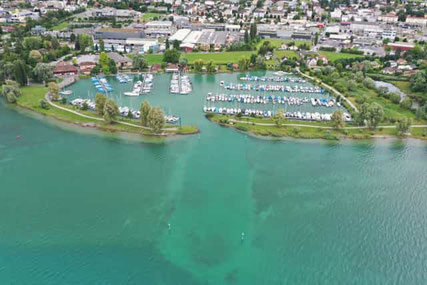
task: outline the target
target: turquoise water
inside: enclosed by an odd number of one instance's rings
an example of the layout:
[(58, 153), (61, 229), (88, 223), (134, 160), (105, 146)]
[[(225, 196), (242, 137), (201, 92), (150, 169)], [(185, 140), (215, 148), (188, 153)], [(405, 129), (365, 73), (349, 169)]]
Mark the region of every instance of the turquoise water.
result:
[[(160, 92), (168, 89), (168, 84), (156, 81), (158, 89), (146, 98), (183, 117), (184, 123), (195, 123), (202, 133), (157, 144), (127, 141), (118, 138), (78, 133), (53, 126), (0, 105), (0, 283), (5, 284), (425, 284), (427, 280), (427, 147), (424, 142), (387, 140), (365, 142), (279, 141), (257, 139), (208, 122), (201, 111), (205, 95), (224, 77), (237, 75), (194, 76), (195, 91), (190, 96), (177, 96)], [(246, 238), (241, 241), (242, 231)]]

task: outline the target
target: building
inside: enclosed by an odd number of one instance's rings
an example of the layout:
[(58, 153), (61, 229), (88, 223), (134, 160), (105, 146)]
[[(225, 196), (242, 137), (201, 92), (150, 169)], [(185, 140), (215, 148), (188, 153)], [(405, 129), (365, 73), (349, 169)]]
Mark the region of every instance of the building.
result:
[(56, 76), (77, 75), (78, 73), (78, 68), (73, 65), (69, 62), (65, 62), (63, 61), (56, 64), (56, 65), (53, 70), (53, 74)]
[(108, 57), (114, 61), (118, 69), (128, 69), (132, 67), (132, 61), (127, 57), (121, 55), (115, 52), (110, 52), (106, 54), (108, 55)]
[(145, 29), (144, 31), (147, 37), (157, 38), (161, 37), (162, 38), (168, 38), (175, 32), (175, 28), (174, 27), (170, 21), (153, 21), (145, 24)]
[(142, 38), (144, 34), (143, 33), (142, 31), (135, 29), (128, 29), (108, 28), (101, 28), (95, 32), (95, 38), (98, 39), (100, 38), (105, 39), (109, 39), (124, 40), (128, 38)]
[(404, 51), (412, 49), (416, 46), (413, 44), (401, 42), (397, 42), (395, 43), (391, 43), (387, 44), (387, 46), (393, 48), (391, 49), (396, 50), (401, 49), (399, 50)]
[(394, 40), (396, 36), (396, 32), (395, 30), (387, 29), (389, 30), (384, 30), (382, 34), (382, 39), (387, 39)]
[(90, 74), (92, 69), (96, 66), (96, 63), (94, 62), (82, 62), (79, 64), (80, 72), (83, 74), (88, 75)]
[(388, 13), (390, 14), (386, 14), (378, 16), (378, 21), (388, 23), (397, 23), (398, 21), (398, 16), (394, 13)]
[(426, 26), (427, 24), (427, 18), (419, 17), (407, 17), (405, 23), (412, 25), (419, 25)]

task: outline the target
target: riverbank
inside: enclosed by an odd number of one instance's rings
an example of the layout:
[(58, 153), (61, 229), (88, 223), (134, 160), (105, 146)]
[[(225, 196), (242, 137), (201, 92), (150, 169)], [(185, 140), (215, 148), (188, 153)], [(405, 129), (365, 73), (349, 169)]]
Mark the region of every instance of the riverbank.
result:
[[(287, 137), (303, 139), (314, 139), (337, 140), (345, 138), (348, 139), (365, 139), (395, 137), (403, 137), (398, 135), (395, 126), (379, 126), (374, 130), (364, 127), (360, 127), (352, 125), (347, 125), (342, 129), (334, 129), (330, 123), (326, 122), (304, 122), (289, 120), (285, 120), (278, 125), (273, 119), (255, 118), (250, 117), (238, 118), (234, 116), (215, 114), (207, 114), (206, 118), (211, 121), (225, 127), (233, 128), (239, 131), (246, 132), (257, 136), (281, 138), (282, 137)], [(423, 140), (427, 140), (427, 125), (413, 125), (410, 130), (410, 134), (404, 136)]]
[(117, 119), (115, 123), (111, 124), (106, 123), (102, 117), (91, 111), (87, 111), (79, 110), (72, 106), (60, 103), (52, 103), (47, 110), (40, 107), (40, 100), (44, 99), (48, 89), (43, 86), (29, 86), (21, 88), (22, 96), (19, 97), (17, 101), (17, 106), (47, 116), (54, 118), (63, 122), (69, 123), (86, 128), (94, 128), (102, 131), (111, 133), (120, 132), (124, 132), (136, 134), (141, 134), (147, 136), (156, 136), (165, 137), (177, 135), (186, 135), (199, 133), (199, 130), (194, 126), (183, 126), (179, 127), (171, 125), (166, 125), (161, 133), (154, 133), (149, 129), (142, 126), (135, 120), (133, 120), (122, 118)]

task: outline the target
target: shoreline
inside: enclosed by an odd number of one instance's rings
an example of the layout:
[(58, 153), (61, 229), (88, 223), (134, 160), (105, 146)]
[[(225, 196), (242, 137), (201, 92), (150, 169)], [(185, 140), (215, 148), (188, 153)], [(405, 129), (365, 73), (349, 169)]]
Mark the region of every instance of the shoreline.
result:
[(188, 134), (173, 134), (160, 136), (156, 135), (144, 134), (140, 132), (125, 131), (112, 129), (108, 129), (98, 126), (87, 125), (87, 123), (82, 123), (65, 120), (62, 118), (51, 115), (47, 115), (36, 111), (31, 108), (25, 106), (4, 104), (5, 107), (15, 111), (22, 115), (27, 116), (40, 121), (54, 127), (57, 127), (64, 130), (84, 134), (95, 135), (95, 136), (113, 139), (117, 139), (135, 142), (150, 143), (163, 143), (167, 141), (171, 141), (177, 139), (184, 138)]
[[(348, 129), (333, 129), (332, 127), (317, 125), (308, 125), (304, 126), (297, 123), (291, 123), (288, 125), (281, 125), (280, 127), (275, 125), (260, 125), (257, 123), (249, 121), (244, 122), (240, 122), (226, 116), (222, 119), (218, 118), (224, 115), (212, 116), (205, 116), (207, 120), (220, 126), (233, 129), (238, 132), (246, 134), (259, 139), (277, 140), (296, 139), (312, 140), (333, 141), (348, 140), (355, 141), (389, 139), (410, 139), (427, 142), (427, 136), (416, 136), (412, 135), (400, 136), (388, 133), (381, 133), (395, 129), (389, 126), (378, 126), (376, 130), (371, 130), (367, 128), (360, 128), (348, 127)], [(427, 127), (419, 127), (418, 129), (427, 129)], [(416, 127), (411, 129), (417, 129)]]

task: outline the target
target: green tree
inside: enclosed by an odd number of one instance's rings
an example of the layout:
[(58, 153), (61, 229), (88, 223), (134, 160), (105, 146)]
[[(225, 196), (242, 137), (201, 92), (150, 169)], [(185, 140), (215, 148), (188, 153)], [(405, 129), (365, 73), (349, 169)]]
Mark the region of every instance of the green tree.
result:
[(256, 62), (256, 67), (260, 69), (264, 69), (266, 68), (265, 59), (263, 56), (259, 55), (258, 57), (257, 55)]
[(360, 83), (362, 83), (362, 82), (364, 78), (363, 72), (359, 71), (357, 72), (356, 72), (355, 76), (355, 80)]
[(249, 59), (245, 57), (244, 57), (240, 59), (238, 63), (239, 67), (240, 70), (244, 71), (248, 69), (249, 65)]
[(170, 44), (169, 39), (166, 39), (165, 44), (165, 50), (169, 50), (170, 48)]
[(216, 71), (215, 65), (214, 65), (212, 60), (210, 61), (206, 64), (206, 68), (208, 73), (212, 73)]
[(334, 128), (338, 129), (342, 129), (344, 126), (344, 118), (343, 111), (339, 110), (335, 110), (332, 115), (331, 118), (331, 122)]
[(48, 109), (49, 107), (47, 101), (44, 99), (40, 99), (39, 103), (41, 108), (44, 109)]
[(116, 64), (114, 60), (110, 58), (108, 62), (108, 65), (109, 69), (112, 74), (117, 74), (118, 71), (117, 68)]
[(276, 112), (273, 118), (274, 118), (275, 123), (277, 127), (280, 127), (282, 125), (283, 121), (285, 118), (284, 113), (285, 115), (284, 109), (280, 108), (279, 108)]
[(203, 60), (199, 59), (197, 59), (196, 61), (195, 59), (194, 65), (193, 63), (194, 69), (197, 72), (202, 72), (203, 66), (204, 65)]
[(368, 108), (368, 115), (366, 119), (369, 127), (375, 129), (378, 125), (383, 119), (384, 115), (384, 111), (382, 107), (377, 103), (373, 102), (375, 103), (370, 104)]
[(395, 93), (390, 93), (389, 96), (390, 100), (395, 104), (399, 104), (401, 100), (401, 98), (399, 94)]
[(397, 134), (401, 136), (402, 135), (406, 134), (409, 130), (410, 127), (412, 123), (411, 119), (404, 117), (406, 118), (399, 118), (397, 121), (396, 126)]
[(133, 69), (138, 70), (136, 71), (141, 71), (147, 68), (147, 62), (144, 56), (137, 54), (132, 60), (132, 65)]
[(55, 101), (57, 101), (59, 97), (59, 91), (60, 89), (57, 83), (55, 82), (50, 82), (48, 85), (49, 91), (51, 98)]
[(27, 85), (28, 81), (25, 63), (21, 60), (16, 60), (14, 63), (14, 74), (15, 80), (20, 84), (18, 85), (23, 86)]
[(17, 98), (13, 92), (10, 92), (6, 94), (6, 99), (8, 103), (12, 103), (13, 104), (17, 102)]
[(100, 38), (99, 39), (98, 41), (100, 46), (100, 51), (103, 52), (105, 51), (105, 44), (103, 38), (102, 37)]
[(96, 112), (100, 115), (102, 115), (104, 114), (104, 110), (105, 104), (107, 100), (107, 96), (101, 93), (97, 93), (95, 99), (95, 108)]
[(180, 45), (178, 40), (174, 40), (173, 43), (173, 49), (179, 50), (180, 49)]
[(407, 95), (400, 104), (401, 104), (401, 107), (406, 109), (410, 110), (412, 106), (412, 101)]
[(39, 51), (37, 50), (31, 50), (29, 54), (29, 58), (30, 62), (36, 64), (34, 63), (38, 63), (42, 61), (43, 57)]
[(33, 70), (33, 73), (35, 77), (36, 81), (45, 83), (46, 81), (47, 80), (53, 77), (53, 70), (51, 66), (49, 64), (45, 63), (37, 63), (37, 64)]
[(163, 110), (157, 107), (153, 107), (155, 108), (151, 108), (150, 112), (149, 112), (147, 120), (148, 120), (148, 126), (156, 133), (160, 132), (163, 127), (165, 123), (164, 113)]
[(188, 59), (184, 57), (182, 58), (180, 58), (179, 63), (179, 65), (183, 68), (187, 66), (188, 64)]
[(146, 101), (144, 101), (141, 103), (140, 110), (140, 115), (141, 123), (143, 126), (147, 126), (148, 124), (148, 116), (151, 110), (150, 104)]
[(178, 50), (174, 49), (170, 50), (166, 50), (163, 55), (163, 62), (168, 63), (177, 63), (179, 62), (180, 54)]
[(7, 94), (12, 93), (17, 97), (21, 96), (21, 92), (19, 88), (19, 84), (17, 82), (10, 80), (6, 80), (5, 85), (2, 86), (0, 95), (4, 97), (7, 97)]
[(109, 99), (107, 99), (104, 106), (103, 115), (104, 120), (109, 124), (113, 123), (113, 122), (115, 118), (119, 113), (119, 110), (116, 104), (113, 100)]

